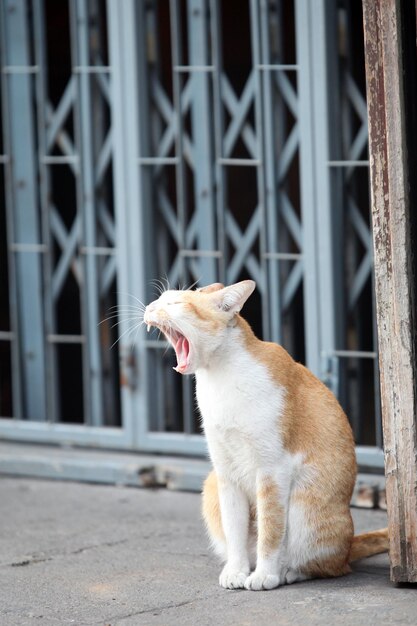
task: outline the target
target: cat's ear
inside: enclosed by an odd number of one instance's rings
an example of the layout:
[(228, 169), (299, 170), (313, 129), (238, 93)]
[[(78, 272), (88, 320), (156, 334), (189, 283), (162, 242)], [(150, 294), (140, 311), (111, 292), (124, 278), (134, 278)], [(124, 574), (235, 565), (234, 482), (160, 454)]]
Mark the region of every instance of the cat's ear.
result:
[(214, 283), (212, 284), (198, 289), (196, 290), (202, 293), (213, 293), (211, 292), (217, 291), (221, 289), (224, 289), (224, 285), (221, 283)]
[(238, 313), (242, 308), (244, 304), (256, 287), (255, 281), (251, 280), (246, 280), (226, 287), (219, 291), (215, 294), (218, 307), (227, 312)]

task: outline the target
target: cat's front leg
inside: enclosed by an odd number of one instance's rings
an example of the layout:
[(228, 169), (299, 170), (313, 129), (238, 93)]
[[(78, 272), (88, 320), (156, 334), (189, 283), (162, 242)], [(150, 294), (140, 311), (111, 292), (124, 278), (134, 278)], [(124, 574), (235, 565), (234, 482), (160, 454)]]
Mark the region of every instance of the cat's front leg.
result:
[(282, 502), (282, 497), (277, 482), (269, 475), (259, 475), (257, 479), (257, 519), (258, 529), (257, 552), (257, 562), (256, 569), (245, 581), (245, 588), (251, 590), (274, 589), (285, 582), (285, 575), (283, 564), (279, 564), (285, 528), (285, 508)]
[(227, 561), (220, 575), (219, 580), (220, 585), (225, 588), (234, 589), (243, 588), (248, 575), (250, 571), (247, 549), (249, 525), (249, 504), (246, 495), (234, 484), (226, 478), (218, 476), (219, 497), (223, 530), (225, 535), (227, 552)]

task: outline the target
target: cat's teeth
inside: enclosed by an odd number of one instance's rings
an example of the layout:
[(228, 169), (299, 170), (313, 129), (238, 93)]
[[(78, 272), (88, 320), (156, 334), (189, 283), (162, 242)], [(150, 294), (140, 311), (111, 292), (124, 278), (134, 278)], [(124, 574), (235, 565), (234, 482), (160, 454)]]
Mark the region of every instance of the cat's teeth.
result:
[(151, 325), (149, 323), (147, 326), (147, 332), (149, 333), (151, 329)]

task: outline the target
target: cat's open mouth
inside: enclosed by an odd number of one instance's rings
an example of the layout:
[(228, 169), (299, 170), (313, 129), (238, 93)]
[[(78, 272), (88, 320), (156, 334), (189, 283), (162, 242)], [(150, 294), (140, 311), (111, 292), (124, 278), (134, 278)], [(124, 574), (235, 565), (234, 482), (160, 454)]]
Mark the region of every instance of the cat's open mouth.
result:
[(189, 365), (190, 346), (187, 338), (180, 333), (175, 331), (170, 330), (172, 336), (168, 337), (172, 344), (175, 350), (176, 354), (177, 362), (177, 366), (175, 370), (180, 373), (185, 373)]
[[(190, 363), (190, 345), (188, 339), (178, 331), (172, 328), (170, 328), (160, 325), (152, 324), (159, 328), (162, 331), (173, 347), (175, 351), (177, 360), (177, 365), (174, 370), (182, 374), (186, 373)], [(150, 326), (148, 324), (148, 332)]]

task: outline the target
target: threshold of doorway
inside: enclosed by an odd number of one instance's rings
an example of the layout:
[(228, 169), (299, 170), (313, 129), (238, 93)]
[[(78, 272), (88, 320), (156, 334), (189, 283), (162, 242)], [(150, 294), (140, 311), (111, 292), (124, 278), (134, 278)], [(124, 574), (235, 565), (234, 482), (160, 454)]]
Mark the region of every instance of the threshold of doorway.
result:
[[(166, 488), (171, 490), (200, 492), (205, 478), (212, 467), (208, 460), (170, 456), (120, 452), (72, 447), (6, 442), (0, 442), (0, 475), (26, 477), (117, 485), (129, 487), (148, 488)], [(377, 508), (386, 509), (385, 498), (385, 480), (383, 475), (359, 473), (351, 502), (352, 506), (363, 508)]]
[(108, 484), (133, 487), (152, 488), (163, 487), (174, 490), (191, 491), (200, 491), (205, 477), (210, 470), (210, 462), (203, 459), (193, 459), (170, 456), (120, 452), (73, 447), (0, 442), (0, 475), (19, 476)]

